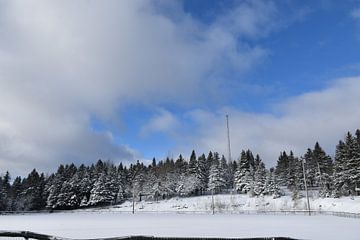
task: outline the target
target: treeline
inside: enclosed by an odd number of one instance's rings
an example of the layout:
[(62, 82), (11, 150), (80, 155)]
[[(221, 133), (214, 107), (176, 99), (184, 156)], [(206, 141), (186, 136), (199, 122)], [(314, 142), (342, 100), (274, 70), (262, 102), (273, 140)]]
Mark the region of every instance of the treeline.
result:
[(91, 166), (60, 165), (56, 173), (46, 176), (42, 173), (40, 174), (34, 169), (26, 178), (16, 177), (12, 183), (8, 172), (0, 178), (0, 211), (20, 211), (50, 209), (73, 209), (83, 207), (117, 204), (131, 198), (138, 200), (145, 199), (157, 200), (179, 196), (188, 196), (223, 193), (235, 191), (253, 196), (271, 195), (275, 198), (281, 196), (282, 192), (280, 187), (286, 187), (292, 191), (294, 200), (300, 197), (300, 190), (304, 190), (304, 170), (306, 177), (307, 184), (310, 188), (318, 189), (321, 197), (335, 197), (356, 195), (360, 184), (360, 130), (357, 130), (354, 136), (349, 132), (346, 136), (336, 147), (335, 159), (332, 159), (317, 142), (313, 149), (309, 149), (301, 158), (297, 157), (291, 152), (281, 152), (275, 168), (267, 169), (259, 155), (254, 155), (250, 150), (242, 151), (237, 161), (229, 161), (215, 152), (210, 152), (199, 156), (193, 151), (189, 159), (185, 160), (181, 155), (176, 159), (168, 158), (158, 162), (154, 159), (151, 164), (147, 165), (138, 161), (130, 166), (116, 165), (110, 162), (99, 161)]

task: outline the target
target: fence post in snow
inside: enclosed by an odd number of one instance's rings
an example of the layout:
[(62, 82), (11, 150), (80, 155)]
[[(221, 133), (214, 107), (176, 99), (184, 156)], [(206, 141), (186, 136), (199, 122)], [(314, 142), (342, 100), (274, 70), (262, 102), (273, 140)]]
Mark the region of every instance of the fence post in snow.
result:
[(212, 213), (214, 216), (215, 211), (214, 198), (214, 190), (211, 191), (212, 199)]

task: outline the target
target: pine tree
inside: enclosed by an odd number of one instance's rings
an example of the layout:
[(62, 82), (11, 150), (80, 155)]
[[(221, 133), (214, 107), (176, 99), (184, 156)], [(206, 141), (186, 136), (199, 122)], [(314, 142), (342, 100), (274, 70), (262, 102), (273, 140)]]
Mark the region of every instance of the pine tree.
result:
[(225, 183), (225, 184), (224, 188), (231, 189), (233, 188), (234, 174), (232, 167), (231, 162), (228, 163), (224, 156), (223, 154), (220, 160), (220, 164), (221, 174), (223, 176)]
[(228, 173), (229, 179), (227, 181), (227, 187), (230, 189), (235, 189), (235, 174), (238, 167), (237, 161), (231, 161), (233, 162), (229, 162), (228, 169)]
[(194, 187), (197, 188), (199, 190), (200, 194), (203, 194), (206, 190), (208, 188), (209, 172), (209, 168), (210, 168), (208, 164), (212, 161), (212, 153), (210, 152), (208, 157), (207, 160), (204, 154), (202, 154), (198, 159), (198, 161), (196, 175), (195, 175), (198, 180), (194, 182), (198, 184), (199, 185)]
[(221, 189), (223, 189), (225, 186), (226, 185), (223, 173), (223, 170), (219, 161), (216, 157), (212, 162), (210, 169), (209, 179), (208, 190), (213, 192), (214, 193), (220, 193)]
[(113, 186), (113, 183), (109, 177), (109, 176), (104, 173), (101, 173), (97, 181), (95, 183), (90, 193), (89, 205), (94, 205), (92, 206), (99, 205), (107, 205), (112, 204), (114, 203), (116, 199), (116, 195), (115, 186)]
[[(309, 149), (308, 150), (304, 157), (306, 164), (307, 174), (307, 178), (309, 186), (314, 187), (319, 187), (323, 189), (324, 191), (327, 186), (325, 183), (325, 180), (329, 178), (332, 174), (333, 169), (333, 165), (330, 155), (329, 157), (321, 147), (317, 141), (316, 143), (313, 150)], [(324, 180), (323, 182), (322, 180), (323, 178)]]
[(325, 173), (323, 173), (321, 179), (321, 186), (319, 192), (319, 196), (325, 198), (330, 197), (332, 193), (332, 184), (333, 184), (331, 176)]
[(16, 177), (11, 187), (11, 211), (24, 211), (25, 209), (25, 207), (23, 201), (22, 194), (23, 190), (23, 186), (21, 177), (17, 176), (19, 177)]
[(317, 162), (314, 158), (313, 156), (313, 152), (309, 147), (304, 155), (304, 160), (306, 172), (306, 177), (308, 186), (311, 187), (317, 186), (317, 175), (318, 169)]
[[(336, 148), (336, 152), (335, 159), (333, 179), (334, 183), (334, 189), (332, 195), (335, 197), (354, 195), (356, 194), (355, 188), (360, 185), (360, 146), (358, 143), (358, 137), (353, 137), (349, 131), (345, 138), (345, 142), (340, 141)], [(359, 134), (358, 130), (356, 134)]]
[(179, 178), (178, 184), (176, 188), (176, 192), (180, 195), (178, 196), (189, 196), (195, 194), (197, 190), (196, 188), (200, 183), (199, 184), (199, 179), (193, 174), (189, 175), (185, 174), (181, 174)]
[(288, 185), (288, 173), (289, 163), (289, 159), (285, 151), (283, 152), (281, 152), (277, 162), (277, 167), (276, 165), (275, 173), (278, 177), (279, 184), (282, 186), (284, 186)]
[(45, 178), (43, 174), (39, 175), (35, 168), (23, 182), (23, 191), (21, 194), (24, 200), (25, 211), (26, 210), (39, 210), (44, 208), (46, 204), (44, 196), (45, 184)]
[(254, 194), (257, 196), (259, 196), (264, 193), (265, 189), (266, 179), (266, 171), (264, 163), (261, 160), (257, 155), (257, 158), (256, 158), (258, 162), (256, 165), (256, 170), (254, 176)]
[[(142, 193), (143, 192), (146, 179), (145, 180), (146, 174), (146, 169), (143, 164), (138, 161), (137, 161), (136, 165), (131, 165), (128, 174), (128, 181), (130, 184), (130, 196), (133, 197), (139, 197)], [(162, 167), (167, 169), (170, 164), (170, 160), (168, 158), (167, 161), (169, 163), (165, 163)]]
[[(336, 147), (335, 159), (334, 168), (333, 180), (334, 184), (334, 188), (332, 194), (333, 197), (339, 197), (343, 195), (342, 189), (346, 182), (347, 182), (346, 171), (346, 147), (344, 142), (343, 141), (339, 141), (338, 145)], [(346, 189), (347, 194), (348, 193), (348, 189)]]
[(70, 182), (71, 181), (65, 181), (64, 183), (63, 181), (62, 187), (60, 193), (57, 197), (57, 204), (56, 202), (57, 209), (70, 209), (78, 207), (80, 204), (80, 203), (72, 185)]
[[(175, 162), (175, 172), (180, 173), (188, 172), (187, 171), (188, 165), (184, 158), (183, 158), (181, 154), (180, 154), (178, 158)], [(196, 167), (197, 163), (195, 152), (193, 151), (190, 158), (194, 167), (193, 168), (191, 171), (193, 173), (197, 172), (196, 171)]]
[(193, 150), (191, 154), (188, 166), (188, 173), (191, 174), (196, 174), (197, 172), (197, 161), (195, 151)]
[(317, 173), (316, 177), (317, 185), (320, 186), (319, 195), (319, 196), (324, 197), (329, 197), (331, 194), (331, 189), (332, 181), (331, 177), (333, 174), (333, 165), (331, 157), (326, 154), (324, 150), (320, 147), (318, 141), (315, 145), (313, 152), (313, 158), (315, 162), (316, 160), (317, 166)]
[(76, 202), (81, 204), (82, 201), (83, 206), (87, 204), (84, 203), (85, 199), (87, 203), (90, 197), (90, 192), (92, 188), (92, 183), (90, 175), (90, 169), (84, 165), (82, 163), (78, 169), (78, 170), (71, 180), (71, 185), (72, 183), (74, 193), (75, 193), (77, 198)]
[(295, 157), (292, 151), (290, 151), (290, 156), (289, 154), (288, 159), (289, 165), (287, 171), (287, 178), (286, 183), (287, 181), (287, 186), (290, 190), (294, 190), (296, 187), (298, 191), (300, 189), (302, 185), (300, 180), (302, 179), (303, 175), (301, 163), (298, 158)]
[(252, 154), (249, 149), (247, 152), (243, 151), (242, 151), (239, 162), (238, 167), (235, 173), (235, 181), (234, 179), (235, 185), (235, 189), (239, 192), (248, 193), (252, 194), (254, 181), (253, 177), (254, 171), (254, 167), (253, 169), (254, 163), (254, 157), (253, 159)]
[(5, 176), (3, 177), (0, 176), (0, 211), (3, 211), (10, 210), (11, 206), (10, 197), (10, 176), (9, 172), (6, 172)]
[(356, 138), (352, 137), (351, 133), (349, 131), (346, 137), (346, 152), (347, 160), (345, 164), (345, 172), (349, 180), (348, 184), (349, 186), (349, 190), (352, 195), (355, 195), (355, 188), (360, 185), (360, 146), (357, 141)]
[(331, 157), (328, 155), (326, 153), (321, 147), (317, 141), (314, 147), (313, 153), (313, 157), (314, 159), (317, 163), (318, 171), (322, 174), (324, 174), (331, 175), (333, 170), (333, 165)]
[(207, 162), (206, 165), (208, 171), (209, 171), (212, 164), (215, 159), (214, 154), (213, 155), (212, 151), (209, 151), (206, 161)]
[(357, 143), (360, 145), (360, 129), (357, 129), (355, 134), (356, 136)]
[(281, 193), (280, 188), (278, 184), (277, 178), (275, 172), (273, 168), (271, 168), (267, 175), (266, 183), (265, 188), (264, 194), (267, 194), (273, 196), (273, 198), (277, 198), (281, 196)]
[(11, 187), (10, 182), (11, 178), (9, 172), (7, 171), (3, 178), (0, 177), (0, 210), (11, 210)]
[(166, 173), (166, 176), (165, 174), (164, 179), (163, 184), (167, 191), (169, 196), (178, 195), (180, 194), (177, 192), (177, 188), (180, 184), (179, 183), (181, 176), (187, 172), (183, 171), (182, 173), (178, 171), (174, 171), (176, 172)]
[(49, 180), (46, 185), (47, 199), (47, 207), (52, 209), (56, 209), (58, 207), (57, 203), (58, 199), (58, 197), (61, 192), (62, 185), (65, 180), (64, 171), (65, 173), (65, 167), (61, 164), (58, 169), (56, 174), (53, 174), (49, 179)]
[(124, 202), (125, 200), (125, 192), (122, 186), (123, 185), (119, 185), (119, 189), (116, 195), (116, 201), (114, 201), (118, 204), (120, 204)]

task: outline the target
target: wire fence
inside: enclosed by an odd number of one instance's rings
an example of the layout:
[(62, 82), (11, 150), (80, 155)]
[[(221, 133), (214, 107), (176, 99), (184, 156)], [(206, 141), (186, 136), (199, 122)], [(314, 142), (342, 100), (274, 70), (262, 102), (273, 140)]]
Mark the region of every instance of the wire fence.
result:
[[(285, 237), (279, 237), (245, 238), (222, 238), (216, 237), (212, 238), (190, 237), (165, 237), (143, 236), (124, 236), (122, 237), (105, 238), (95, 239), (88, 239), (91, 240), (247, 240), (245, 239), (252, 240), (292, 240), (290, 239), (296, 240), (296, 239)], [(39, 240), (75, 240), (77, 239), (72, 239), (59, 237), (55, 236), (47, 235), (26, 231), (0, 231), (0, 239), (5, 240), (28, 240), (32, 239)], [(81, 239), (84, 240), (86, 239)]]
[[(220, 210), (196, 210), (198, 211), (190, 210), (182, 210), (164, 211), (154, 210), (152, 211), (139, 209), (134, 212), (134, 214), (183, 214), (226, 214), (249, 215), (311, 215), (309, 216), (322, 215), (333, 216), (360, 219), (360, 213), (343, 212), (329, 211), (325, 211), (311, 210), (310, 212), (307, 210), (275, 210), (277, 211), (269, 210)], [(9, 211), (1, 211), (0, 215), (10, 215), (17, 214), (15, 215), (36, 214), (62, 213), (80, 213), (78, 212), (87, 213), (97, 213), (126, 214), (131, 214), (133, 211), (125, 210), (117, 210), (103, 209), (98, 209), (74, 210), (58, 210), (26, 211), (19, 211), (15, 212)]]

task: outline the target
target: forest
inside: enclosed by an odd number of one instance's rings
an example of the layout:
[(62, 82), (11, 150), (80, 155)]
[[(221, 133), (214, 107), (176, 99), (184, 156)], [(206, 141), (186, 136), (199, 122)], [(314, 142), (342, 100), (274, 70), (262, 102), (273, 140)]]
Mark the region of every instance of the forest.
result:
[(55, 173), (48, 175), (38, 172), (35, 168), (26, 178), (17, 177), (13, 180), (8, 170), (0, 178), (0, 211), (28, 211), (48, 209), (70, 209), (119, 204), (128, 199), (143, 200), (160, 200), (177, 196), (182, 197), (234, 192), (247, 194), (251, 197), (269, 195), (275, 198), (281, 197), (282, 193), (281, 188), (286, 187), (291, 191), (293, 200), (301, 197), (301, 190), (304, 190), (305, 182), (309, 188), (318, 190), (320, 197), (332, 197), (353, 196), (358, 194), (360, 186), (360, 129), (353, 134), (349, 132), (336, 145), (334, 160), (324, 151), (318, 142), (300, 157), (294, 156), (293, 152), (281, 152), (274, 168), (267, 169), (260, 156), (253, 154), (251, 150), (243, 150), (237, 160), (230, 161), (218, 153), (210, 151), (207, 155), (203, 154), (197, 156), (193, 150), (189, 159), (185, 159), (181, 154), (177, 159), (168, 158), (158, 161), (154, 158), (151, 164), (147, 165), (139, 161), (128, 166), (100, 160), (90, 166), (70, 164), (66, 165), (60, 165)]

